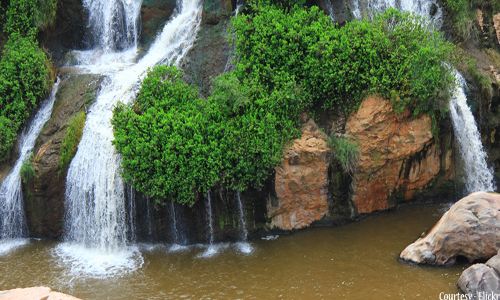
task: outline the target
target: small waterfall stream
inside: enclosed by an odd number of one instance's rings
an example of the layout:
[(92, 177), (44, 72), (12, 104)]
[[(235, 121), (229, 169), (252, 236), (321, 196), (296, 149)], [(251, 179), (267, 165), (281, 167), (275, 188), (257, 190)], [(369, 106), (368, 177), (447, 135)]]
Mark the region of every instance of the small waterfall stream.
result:
[(488, 167), (486, 160), (487, 156), (483, 148), (479, 132), (475, 120), (469, 107), (464, 89), (466, 85), (465, 79), (455, 70), (456, 78), (459, 84), (454, 88), (453, 97), (450, 101), (449, 107), (455, 134), (459, 147), (460, 156), (463, 161), (464, 175), (464, 182), (467, 193), (472, 193), (478, 191), (495, 191), (496, 188), (493, 182), (494, 177), (492, 172)]
[(210, 193), (207, 193), (206, 202), (206, 209), (208, 228), (207, 236), (208, 242), (208, 248), (203, 253), (198, 256), (201, 257), (210, 257), (217, 253), (218, 251), (217, 247), (214, 244), (214, 237), (212, 213), (212, 209), (211, 198)]
[(48, 98), (41, 105), (33, 120), (24, 128), (19, 138), (20, 156), (16, 162), (13, 169), (3, 181), (0, 187), (0, 255), (9, 251), (24, 242), (17, 240), (13, 240), (27, 237), (28, 231), (25, 217), (23, 196), (21, 186), (21, 176), (20, 171), (24, 161), (29, 158), (32, 153), (36, 140), (42, 130), (44, 125), (50, 118), (53, 106), (60, 82), (58, 77)]
[(247, 242), (248, 236), (248, 231), (246, 227), (245, 217), (244, 212), (243, 206), (241, 198), (241, 194), (239, 190), (237, 192), (237, 199), (239, 215), (241, 231), (241, 235), (242, 242), (239, 242), (238, 245), (239, 250), (244, 253), (249, 253), (253, 252), (253, 247)]
[[(134, 225), (128, 225), (125, 200), (125, 185), (119, 173), (120, 158), (111, 142), (113, 138), (112, 127), (110, 123), (113, 108), (119, 100), (125, 103), (133, 101), (146, 70), (158, 64), (173, 63), (177, 65), (193, 44), (201, 21), (201, 0), (183, 0), (179, 14), (174, 15), (157, 37), (145, 56), (136, 62), (138, 33), (137, 26), (142, 0), (105, 1), (85, 1), (90, 13), (90, 26), (95, 34), (106, 35), (106, 38), (94, 37), (99, 40), (99, 47), (90, 51), (79, 52), (83, 71), (108, 75), (94, 104), (90, 109), (78, 150), (69, 167), (66, 184), (66, 220), (65, 247), (60, 247), (59, 254), (73, 261), (75, 270), (89, 273), (108, 274), (119, 269), (137, 269), (143, 262), (139, 252), (127, 246), (129, 242), (127, 238)], [(116, 52), (116, 50), (127, 49), (126, 51)], [(86, 249), (87, 253), (83, 253), (82, 246)], [(114, 7), (107, 10), (108, 5)], [(119, 20), (118, 25), (113, 20)], [(96, 260), (97, 255), (102, 259)]]

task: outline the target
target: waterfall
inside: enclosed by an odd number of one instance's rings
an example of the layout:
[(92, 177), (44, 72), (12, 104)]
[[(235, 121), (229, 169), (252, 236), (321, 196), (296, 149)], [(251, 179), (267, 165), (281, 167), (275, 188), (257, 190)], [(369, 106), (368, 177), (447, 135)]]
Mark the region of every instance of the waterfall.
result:
[[(92, 60), (97, 65), (87, 66), (91, 73), (104, 70), (108, 77), (101, 87), (101, 90), (89, 112), (77, 152), (69, 167), (66, 183), (65, 203), (66, 209), (66, 232), (63, 240), (76, 247), (61, 249), (60, 254), (78, 260), (83, 259), (90, 263), (92, 258), (72, 253), (77, 247), (108, 255), (108, 259), (120, 258), (115, 253), (127, 251), (127, 234), (131, 229), (126, 223), (125, 184), (119, 173), (120, 159), (111, 142), (113, 138), (111, 120), (113, 107), (120, 101), (126, 103), (133, 101), (147, 69), (159, 64), (172, 63), (177, 65), (193, 44), (201, 21), (201, 0), (183, 0), (180, 12), (171, 19), (156, 38), (146, 55), (136, 62), (123, 64), (118, 68), (112, 71), (113, 64), (108, 61), (100, 59)], [(97, 25), (103, 27), (96, 32), (113, 37), (113, 33), (102, 33), (106, 30), (112, 31), (116, 28), (103, 21), (126, 17), (132, 25), (139, 16), (142, 0), (128, 0), (123, 2), (123, 7), (126, 13), (122, 14), (120, 9), (100, 10), (107, 5), (108, 0), (104, 1), (87, 1), (91, 15), (107, 14), (101, 23), (91, 17), (90, 24), (93, 31)], [(102, 39), (101, 48), (114, 50), (116, 38)], [(138, 33), (135, 27), (126, 25), (119, 28), (127, 28), (127, 37)], [(111, 52), (101, 56), (112, 60), (115, 56), (119, 57), (122, 52)], [(137, 53), (137, 44), (135, 44), (126, 53)], [(96, 269), (92, 264), (93, 271), (108, 271), (109, 267)], [(131, 267), (123, 262), (115, 262), (121, 267)], [(103, 260), (98, 262), (108, 265), (115, 263)], [(125, 259), (130, 259), (130, 255), (124, 255)], [(81, 266), (74, 266), (84, 271)]]
[(237, 194), (237, 200), (239, 211), (240, 227), (241, 225), (242, 240), (246, 241), (248, 237), (248, 232), (246, 228), (246, 224), (245, 219), (243, 207), (240, 194), (240, 192), (238, 189)]
[(208, 235), (209, 245), (213, 245), (213, 237), (214, 233), (213, 232), (212, 217), (212, 213), (211, 202), (210, 193), (207, 194), (206, 209), (207, 216), (208, 230), (209, 228)]
[(455, 76), (459, 84), (455, 88), (453, 92), (453, 97), (450, 101), (449, 107), (455, 134), (459, 147), (460, 156), (463, 161), (464, 173), (464, 181), (467, 193), (472, 193), (478, 191), (495, 191), (496, 188), (493, 182), (493, 172), (488, 168), (486, 160), (487, 156), (483, 148), (479, 132), (475, 121), (471, 111), (467, 103), (467, 99), (464, 90), (466, 83), (464, 78), (455, 70)]
[(243, 205), (241, 199), (240, 191), (238, 189), (237, 194), (237, 199), (239, 214), (239, 215), (242, 237), (241, 237), (243, 242), (239, 242), (237, 245), (240, 252), (247, 253), (247, 254), (253, 252), (253, 247), (247, 242), (246, 242), (248, 238), (248, 230), (247, 232)]
[[(353, 0), (350, 8), (354, 18), (361, 19), (365, 13), (369, 14), (376, 13), (383, 13), (387, 8), (392, 7), (402, 11), (406, 11), (414, 13), (423, 17), (429, 20), (431, 24), (433, 24), (435, 28), (440, 28), (442, 23), (443, 11), (441, 7), (438, 4), (437, 0)], [(333, 14), (329, 15), (334, 18)]]
[[(10, 247), (6, 244), (9, 240), (27, 237), (28, 233), (24, 210), (23, 195), (22, 195), (20, 170), (24, 161), (29, 158), (32, 153), (36, 140), (42, 130), (44, 125), (50, 118), (53, 106), (60, 82), (59, 77), (52, 89), (48, 99), (43, 102), (31, 123), (24, 128), (19, 138), (20, 155), (15, 164), (12, 170), (2, 183), (0, 187), (0, 239), (3, 243), (0, 247), (0, 254), (7, 252)], [(11, 244), (13, 246), (20, 243), (18, 241)]]
[(207, 193), (206, 202), (206, 209), (208, 228), (208, 240), (209, 242), (207, 250), (198, 256), (201, 257), (210, 257), (217, 253), (218, 252), (218, 248), (214, 245), (214, 235), (212, 221), (213, 223), (212, 217), (212, 213), (211, 200), (210, 193)]
[(174, 240), (175, 243), (179, 243), (179, 238), (177, 226), (176, 216), (174, 202), (171, 202), (171, 209), (172, 225), (172, 229)]
[(83, 0), (83, 4), (89, 13), (89, 28), (93, 39), (92, 43), (97, 45), (105, 52), (111, 52), (117, 50), (122, 50), (130, 48), (137, 47), (138, 43), (139, 25), (140, 16), (139, 12), (141, 7), (142, 1), (124, 0)]

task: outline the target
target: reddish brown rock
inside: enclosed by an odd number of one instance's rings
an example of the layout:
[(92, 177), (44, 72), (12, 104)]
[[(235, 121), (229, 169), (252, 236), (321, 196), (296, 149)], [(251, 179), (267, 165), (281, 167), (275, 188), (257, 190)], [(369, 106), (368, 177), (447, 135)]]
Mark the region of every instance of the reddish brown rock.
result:
[(80, 300), (74, 297), (57, 292), (53, 292), (50, 288), (46, 287), (33, 287), (29, 288), (21, 288), (4, 291), (0, 291), (0, 300)]
[(277, 205), (273, 205), (272, 201), (268, 203), (268, 212), (269, 216), (272, 220), (271, 227), (289, 230), (303, 228), (320, 219), (328, 213), (328, 204), (327, 200), (328, 184), (328, 168), (331, 150), (328, 145), (325, 139), (325, 134), (321, 132), (316, 124), (312, 119), (308, 119), (302, 129), (302, 138), (294, 140), (292, 145), (284, 150), (284, 161), (282, 165), (276, 168), (276, 173), (275, 188), (278, 200)]
[[(388, 201), (394, 191), (403, 191), (405, 200), (412, 199), (414, 192), (423, 188), (433, 178), (437, 175), (440, 169), (440, 150), (436, 149), (431, 130), (431, 118), (427, 115), (420, 115), (414, 118), (410, 117), (408, 112), (396, 115), (389, 101), (378, 97), (369, 97), (361, 103), (357, 112), (349, 116), (346, 125), (346, 132), (358, 145), (360, 158), (355, 176), (355, 182), (353, 200), (357, 207), (359, 213), (368, 213), (379, 210), (387, 209), (392, 206)], [(411, 161), (410, 159), (418, 154), (419, 159)], [(447, 171), (448, 177), (451, 177), (451, 171)], [(451, 168), (451, 160), (447, 169)]]
[(453, 205), (443, 216), (427, 235), (407, 247), (399, 256), (403, 260), (421, 264), (446, 265), (454, 263), (459, 256), (467, 258), (471, 262), (478, 260), (486, 260), (495, 255), (500, 247), (500, 206), (500, 194), (481, 192), (476, 192), (462, 199)]

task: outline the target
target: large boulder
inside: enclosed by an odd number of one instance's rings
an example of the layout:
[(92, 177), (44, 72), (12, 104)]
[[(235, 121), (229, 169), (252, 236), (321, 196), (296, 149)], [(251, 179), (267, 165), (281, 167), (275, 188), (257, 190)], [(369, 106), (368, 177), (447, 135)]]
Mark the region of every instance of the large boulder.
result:
[(304, 123), (302, 130), (302, 137), (293, 141), (292, 145), (283, 150), (284, 163), (276, 168), (275, 187), (277, 201), (268, 201), (268, 215), (271, 220), (271, 228), (276, 228), (289, 230), (303, 228), (308, 226), (315, 221), (319, 220), (329, 212), (328, 199), (328, 170), (331, 150), (328, 145), (325, 134), (321, 131), (313, 120), (303, 114), (302, 119)]
[(500, 194), (481, 192), (476, 192), (460, 200), (451, 207), (425, 237), (420, 238), (401, 252), (400, 258), (406, 261), (422, 264), (441, 265), (447, 265), (452, 264), (456, 261), (457, 257), (465, 257), (471, 262), (479, 260), (486, 260), (495, 255), (500, 247), (500, 206)]
[(21, 288), (4, 291), (0, 291), (0, 300), (80, 300), (74, 297), (57, 292), (53, 292), (50, 288), (46, 287), (33, 287), (29, 288)]
[(487, 298), (481, 295), (500, 294), (500, 250), (497, 255), (488, 260), (485, 264), (476, 264), (470, 267), (463, 272), (459, 279), (458, 286), (463, 293), (475, 295), (477, 299), (485, 299)]
[(410, 200), (428, 186), (431, 181), (443, 170), (445, 180), (451, 179), (452, 173), (451, 150), (442, 149), (435, 142), (431, 130), (432, 121), (427, 114), (421, 114), (413, 118), (408, 111), (396, 115), (389, 100), (372, 96), (366, 98), (360, 105), (358, 110), (349, 116), (345, 128), (347, 135), (358, 144), (359, 157), (353, 193), (353, 200), (360, 214), (383, 210), (393, 207), (395, 203), (392, 199), (396, 196), (402, 200)]

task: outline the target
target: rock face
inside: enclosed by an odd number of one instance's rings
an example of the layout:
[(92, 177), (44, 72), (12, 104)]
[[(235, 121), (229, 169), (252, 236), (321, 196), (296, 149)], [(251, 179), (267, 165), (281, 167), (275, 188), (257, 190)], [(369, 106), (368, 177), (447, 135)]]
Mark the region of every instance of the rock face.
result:
[(141, 42), (147, 44), (151, 42), (154, 38), (156, 34), (160, 30), (161, 30), (167, 21), (171, 16), (176, 6), (176, 0), (145, 0), (142, 2), (141, 13), (142, 27)]
[(23, 185), (23, 193), (25, 201), (25, 210), (27, 217), (29, 230), (32, 237), (60, 238), (63, 230), (64, 208), (64, 198), (66, 170), (62, 170), (60, 174), (58, 168), (62, 142), (66, 135), (67, 126), (72, 116), (90, 106), (93, 100), (96, 89), (100, 86), (101, 77), (93, 75), (74, 75), (60, 83), (59, 91), (56, 97), (51, 118), (45, 125), (37, 140), (33, 151), (34, 155), (33, 166), (37, 176), (27, 185)]
[(26, 288), (22, 289), (21, 288), (4, 291), (0, 291), (0, 300), (78, 300), (80, 299), (61, 293), (57, 292), (53, 292), (50, 288), (46, 287), (34, 287), (30, 288)]
[[(403, 200), (411, 200), (415, 192), (423, 188), (439, 173), (441, 166), (440, 154), (441, 150), (436, 148), (431, 131), (431, 120), (428, 115), (420, 115), (414, 118), (410, 117), (408, 112), (398, 115), (394, 113), (391, 103), (387, 100), (376, 97), (369, 97), (361, 103), (358, 112), (350, 115), (345, 126), (346, 132), (358, 146), (360, 158), (355, 177), (355, 185), (353, 193), (353, 200), (360, 214), (387, 209), (395, 204), (388, 202), (394, 192), (403, 191)], [(451, 161), (447, 159), (445, 168), (450, 171)], [(451, 178), (451, 171), (447, 175)], [(446, 154), (450, 156), (451, 152)]]
[(492, 293), (496, 294), (500, 294), (500, 251), (498, 254), (487, 261), (486, 264), (476, 264), (470, 267), (463, 272), (459, 279), (458, 286), (463, 293), (467, 294), (471, 294), (478, 297), (474, 299), (487, 299), (483, 295)]
[(307, 226), (326, 215), (329, 211), (328, 200), (328, 170), (331, 150), (326, 141), (326, 137), (313, 120), (303, 116), (304, 125), (301, 139), (294, 140), (292, 145), (284, 149), (284, 160), (282, 165), (276, 168), (275, 188), (277, 197), (277, 201), (268, 202), (268, 215), (271, 219), (271, 227), (276, 227), (282, 229), (299, 229)]
[(498, 229), (500, 226), (500, 194), (496, 194), (483, 192), (476, 192), (462, 199), (453, 205), (443, 216), (427, 235), (410, 245), (400, 254), (400, 258), (406, 261), (422, 264), (443, 265), (453, 264), (459, 256), (467, 258), (471, 262), (478, 260), (485, 260), (490, 258), (495, 255), (500, 247), (500, 233)]

